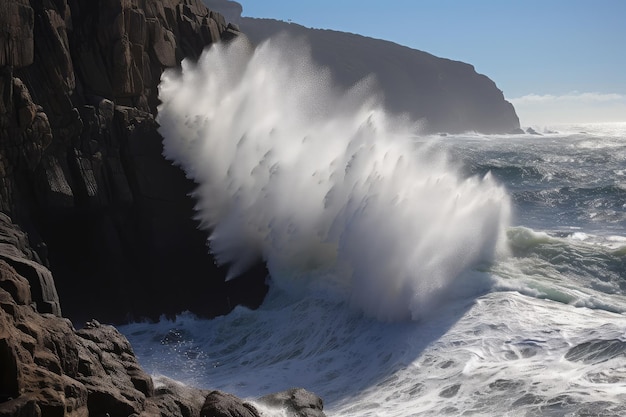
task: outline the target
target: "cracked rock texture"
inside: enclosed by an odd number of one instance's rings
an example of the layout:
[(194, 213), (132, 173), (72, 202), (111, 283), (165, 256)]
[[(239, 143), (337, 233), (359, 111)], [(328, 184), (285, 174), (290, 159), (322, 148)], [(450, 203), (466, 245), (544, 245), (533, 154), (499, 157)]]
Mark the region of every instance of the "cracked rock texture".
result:
[(65, 315), (79, 324), (93, 317), (114, 324), (130, 319), (157, 318), (162, 314), (173, 314), (186, 310), (209, 317), (226, 313), (238, 304), (257, 306), (265, 295), (265, 269), (261, 264), (239, 279), (225, 283), (225, 271), (216, 267), (206, 248), (206, 234), (193, 219), (193, 201), (188, 195), (196, 186), (163, 158), (161, 141), (154, 118), (158, 104), (157, 87), (163, 69), (178, 65), (184, 57), (197, 58), (206, 46), (241, 35), (236, 26), (228, 24), (222, 15), (206, 8), (200, 0), (5, 0), (0, 7), (0, 211), (10, 215), (28, 234), (43, 264), (53, 271)]

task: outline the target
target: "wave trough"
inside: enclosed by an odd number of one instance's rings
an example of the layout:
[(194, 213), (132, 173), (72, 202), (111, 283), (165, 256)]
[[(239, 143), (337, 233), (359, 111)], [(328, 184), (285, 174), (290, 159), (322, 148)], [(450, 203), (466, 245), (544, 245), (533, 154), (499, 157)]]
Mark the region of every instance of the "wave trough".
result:
[(324, 291), (381, 320), (421, 319), (446, 298), (473, 294), (489, 283), (472, 269), (504, 251), (505, 231), (509, 223), (510, 203), (506, 191), (489, 176), (465, 178), (444, 154), (414, 140), (418, 125), (386, 113), (367, 79), (345, 93), (337, 91), (327, 70), (314, 66), (304, 46), (290, 44), (287, 39), (273, 39), (252, 50), (243, 38), (228, 44), (217, 44), (206, 50), (196, 63), (184, 60), (180, 71), (169, 70), (163, 74), (159, 90), (160, 105), (157, 118), (164, 141), (164, 155), (199, 185), (194, 193), (198, 220), (209, 233), (208, 244), (218, 263), (229, 265), (232, 279), (260, 258), (266, 263), (274, 285), (291, 292)]

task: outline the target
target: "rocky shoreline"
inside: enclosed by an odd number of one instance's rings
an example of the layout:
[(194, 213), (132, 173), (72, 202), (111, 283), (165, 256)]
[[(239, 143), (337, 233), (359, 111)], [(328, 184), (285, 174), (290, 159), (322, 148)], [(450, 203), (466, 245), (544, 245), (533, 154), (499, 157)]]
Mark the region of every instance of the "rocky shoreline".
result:
[(322, 399), (302, 389), (294, 389), (265, 396), (256, 400), (256, 405), (220, 391), (193, 388), (165, 378), (154, 380), (142, 370), (127, 339), (112, 326), (99, 323), (95, 320), (88, 321), (82, 329), (76, 330), (70, 320), (62, 317), (51, 272), (38, 262), (38, 255), (30, 248), (26, 234), (5, 215), (0, 213), (0, 370), (0, 417), (89, 416), (93, 417), (116, 416), (165, 416), (176, 417), (209, 416), (258, 417), (262, 415), (258, 407), (285, 409), (292, 416), (324, 416)]

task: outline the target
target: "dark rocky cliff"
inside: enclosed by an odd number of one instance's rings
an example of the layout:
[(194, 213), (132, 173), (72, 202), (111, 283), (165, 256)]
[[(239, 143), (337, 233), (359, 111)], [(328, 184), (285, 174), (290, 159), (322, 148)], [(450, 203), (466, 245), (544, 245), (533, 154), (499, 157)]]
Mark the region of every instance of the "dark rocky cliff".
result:
[(505, 100), (502, 92), (490, 78), (476, 72), (471, 64), (437, 57), (425, 52), (402, 46), (391, 42), (338, 31), (306, 28), (297, 24), (275, 20), (241, 17), (242, 7), (234, 1), (220, 0), (204, 0), (205, 4), (224, 14), (230, 21), (235, 22), (254, 44), (283, 32), (293, 38), (302, 38), (309, 44), (314, 60), (320, 65), (330, 68), (337, 83), (346, 89), (371, 74), (375, 77), (379, 89), (383, 94), (386, 108), (395, 113), (406, 114), (413, 120), (422, 120), (425, 131), (431, 133), (441, 132), (454, 133), (469, 131), (484, 133), (512, 133), (520, 131), (519, 120), (512, 104)]
[(189, 310), (208, 316), (226, 313), (238, 303), (258, 305), (265, 292), (263, 268), (248, 277), (224, 283), (225, 272), (216, 267), (205, 246), (206, 233), (198, 230), (193, 217), (193, 201), (187, 195), (195, 185), (161, 156), (161, 139), (156, 130), (157, 85), (164, 68), (178, 65), (183, 57), (196, 57), (209, 44), (237, 36), (239, 32), (220, 15), (209, 10), (198, 0), (7, 0), (0, 6), (0, 211), (10, 214), (28, 233), (41, 258), (55, 273), (57, 287), (65, 315), (79, 322), (95, 317), (109, 323)]

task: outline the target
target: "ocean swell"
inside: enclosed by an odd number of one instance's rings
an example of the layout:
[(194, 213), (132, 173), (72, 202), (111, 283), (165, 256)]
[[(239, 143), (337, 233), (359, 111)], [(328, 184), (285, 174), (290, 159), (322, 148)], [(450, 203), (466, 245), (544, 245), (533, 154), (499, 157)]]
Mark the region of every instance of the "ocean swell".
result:
[(292, 292), (324, 291), (381, 320), (419, 319), (448, 297), (472, 294), (489, 284), (471, 270), (504, 251), (504, 233), (510, 217), (510, 203), (506, 191), (489, 176), (465, 178), (443, 153), (413, 140), (418, 125), (386, 114), (367, 79), (345, 93), (337, 91), (327, 70), (314, 66), (303, 45), (295, 45), (284, 38), (271, 40), (252, 51), (243, 39), (213, 46), (204, 52), (197, 63), (185, 60), (180, 71), (165, 71), (159, 89), (158, 119), (166, 156), (199, 185), (193, 195), (197, 202), (197, 218), (209, 233), (208, 246), (219, 264), (229, 264), (232, 279), (260, 258), (267, 264), (273, 284)]

